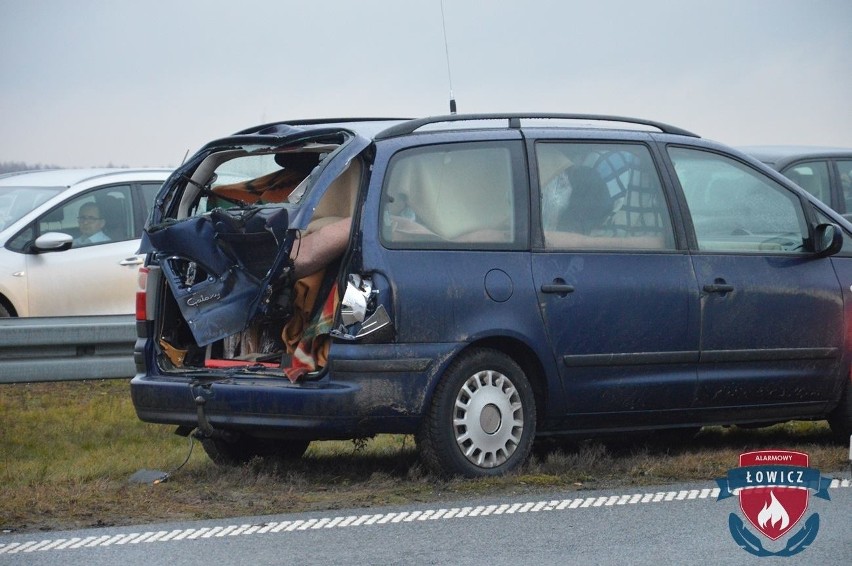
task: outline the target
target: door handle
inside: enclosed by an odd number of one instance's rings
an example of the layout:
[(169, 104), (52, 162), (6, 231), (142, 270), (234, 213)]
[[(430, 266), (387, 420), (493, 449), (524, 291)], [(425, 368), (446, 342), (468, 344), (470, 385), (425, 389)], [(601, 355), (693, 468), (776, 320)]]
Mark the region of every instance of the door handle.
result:
[(735, 291), (734, 290), (734, 286), (729, 284), (716, 282), (718, 283), (704, 285), (703, 290), (708, 293), (716, 293), (723, 294)]
[(120, 261), (119, 264), (123, 266), (131, 266), (140, 265), (145, 261), (141, 258), (137, 257), (131, 257)]
[(563, 296), (574, 291), (574, 286), (567, 284), (554, 283), (552, 284), (545, 284), (541, 285), (540, 289), (542, 293), (554, 293), (563, 295)]

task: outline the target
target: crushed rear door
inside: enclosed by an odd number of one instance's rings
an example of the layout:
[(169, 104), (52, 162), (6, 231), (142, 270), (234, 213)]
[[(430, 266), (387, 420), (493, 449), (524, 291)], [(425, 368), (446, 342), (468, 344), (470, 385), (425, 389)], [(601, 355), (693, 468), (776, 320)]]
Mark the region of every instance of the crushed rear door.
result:
[[(349, 130), (331, 128), (306, 130), (282, 124), (212, 142), (172, 175), (161, 190), (142, 240), (141, 251), (152, 255), (163, 271), (165, 279), (198, 346), (202, 347), (243, 331), (258, 314), (287, 316), (293, 282), (293, 268), (290, 252), (298, 231), (305, 228), (325, 190), (371, 142)], [(213, 185), (216, 179), (215, 167), (241, 157), (273, 156), (279, 164), (279, 157), (312, 151), (323, 152), (317, 164), (297, 186), (288, 192), (286, 202), (265, 203), (255, 198), (257, 204), (240, 201), (238, 191), (231, 190), (226, 197), (217, 193)], [(199, 214), (193, 211), (202, 197), (217, 197), (229, 201), (229, 207), (217, 207)], [(254, 190), (253, 179), (243, 183), (247, 190)]]

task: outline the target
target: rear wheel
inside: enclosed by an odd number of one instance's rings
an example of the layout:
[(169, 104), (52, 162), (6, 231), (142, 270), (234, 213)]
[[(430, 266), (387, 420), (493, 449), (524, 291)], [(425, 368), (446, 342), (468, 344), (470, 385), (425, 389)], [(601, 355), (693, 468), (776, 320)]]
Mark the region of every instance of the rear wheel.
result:
[(208, 456), (217, 464), (227, 466), (238, 466), (248, 462), (256, 457), (274, 460), (295, 460), (301, 458), (311, 441), (298, 439), (278, 439), (258, 438), (245, 435), (238, 435), (231, 439), (211, 438), (201, 438), (201, 443)]
[(528, 380), (519, 365), (505, 354), (491, 349), (477, 349), (463, 355), (452, 363), (436, 388), (429, 413), (425, 417), (418, 436), (418, 442), (424, 463), (438, 474), (459, 474), (469, 477), (501, 475), (517, 467), (526, 460), (531, 449), (536, 427), (536, 411), (534, 395)]
[(11, 317), (11, 314), (7, 308), (1, 303), (0, 304), (0, 318), (7, 318)]

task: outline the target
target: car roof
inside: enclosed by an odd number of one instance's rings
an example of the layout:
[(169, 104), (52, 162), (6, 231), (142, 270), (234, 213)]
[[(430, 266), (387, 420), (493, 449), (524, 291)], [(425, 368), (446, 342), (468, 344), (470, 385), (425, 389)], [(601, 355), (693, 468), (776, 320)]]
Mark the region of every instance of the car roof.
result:
[(15, 172), (0, 176), (0, 186), (32, 186), (55, 187), (69, 187), (87, 181), (103, 177), (116, 176), (159, 174), (164, 179), (171, 173), (171, 169), (161, 168), (83, 168), (75, 169), (36, 170)]
[(370, 139), (380, 140), (403, 136), (426, 131), (470, 129), (520, 129), (523, 125), (548, 126), (587, 129), (591, 128), (612, 129), (615, 124), (621, 124), (621, 129), (634, 130), (638, 128), (696, 138), (700, 136), (681, 128), (660, 122), (621, 116), (586, 114), (544, 113), (484, 113), (480, 114), (461, 114), (439, 115), (416, 119), (404, 118), (339, 118), (287, 120), (256, 126), (237, 132), (232, 136), (280, 136), (304, 130), (322, 130), (347, 129)]
[(807, 159), (838, 157), (852, 158), (852, 148), (827, 147), (819, 146), (793, 145), (766, 145), (762, 146), (743, 146), (736, 148), (750, 155), (763, 162), (774, 166), (780, 169), (792, 162)]
[(454, 114), (429, 117), (406, 121), (395, 125), (379, 133), (375, 139), (384, 139), (411, 134), (421, 130), (432, 130), (440, 125), (445, 129), (458, 129), (468, 122), (468, 128), (481, 128), (490, 123), (489, 128), (520, 129), (525, 125), (536, 126), (548, 126), (560, 128), (587, 129), (612, 129), (617, 124), (622, 125), (617, 129), (644, 129), (655, 130), (665, 134), (672, 134), (697, 138), (698, 135), (678, 127), (665, 123), (637, 118), (609, 115), (560, 113), (486, 113), (482, 114)]
[(285, 120), (251, 127), (234, 133), (233, 136), (254, 135), (285, 135), (293, 131), (304, 130), (347, 129), (371, 139), (379, 132), (397, 124), (410, 120), (409, 118), (356, 117), (350, 118), (333, 118)]

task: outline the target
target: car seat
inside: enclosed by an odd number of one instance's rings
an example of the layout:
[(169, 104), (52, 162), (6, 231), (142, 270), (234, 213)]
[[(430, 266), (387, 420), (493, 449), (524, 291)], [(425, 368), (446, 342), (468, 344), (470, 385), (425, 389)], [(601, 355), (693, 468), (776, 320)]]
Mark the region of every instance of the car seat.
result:
[(117, 197), (112, 195), (98, 195), (95, 199), (100, 211), (101, 216), (105, 221), (105, 225), (102, 231), (113, 241), (123, 241), (130, 238), (127, 221), (128, 216), (126, 208), (126, 199)]
[(830, 195), (828, 190), (824, 190), (819, 177), (815, 174), (807, 175), (794, 169), (784, 173), (787, 177), (799, 186), (825, 203), (830, 204)]
[(613, 203), (607, 187), (599, 175), (593, 168), (585, 166), (574, 166), (567, 169), (560, 174), (566, 176), (572, 188), (571, 196), (567, 206), (559, 214), (556, 226), (557, 231), (590, 234), (593, 230), (603, 227), (613, 210)]
[[(507, 156), (499, 150), (487, 149), (473, 149), (428, 153), (402, 161), (395, 166), (389, 185), (388, 195), (405, 194), (418, 222), (443, 240), (460, 241), (465, 236), (480, 231), (505, 229), (511, 222), (513, 192), (511, 166)], [(508, 241), (512, 237), (507, 231), (505, 237), (499, 241)]]
[(305, 233), (309, 234), (331, 223), (353, 215), (361, 178), (362, 166), (360, 160), (353, 160), (348, 168), (336, 179), (332, 182), (319, 202)]

